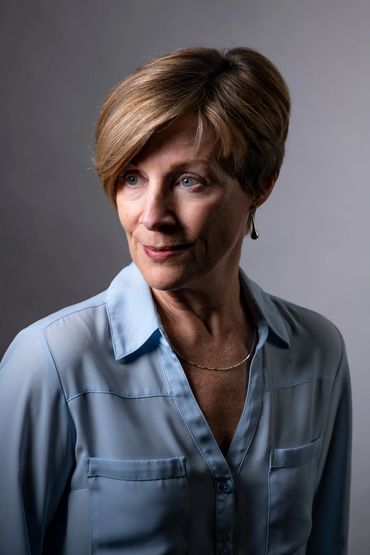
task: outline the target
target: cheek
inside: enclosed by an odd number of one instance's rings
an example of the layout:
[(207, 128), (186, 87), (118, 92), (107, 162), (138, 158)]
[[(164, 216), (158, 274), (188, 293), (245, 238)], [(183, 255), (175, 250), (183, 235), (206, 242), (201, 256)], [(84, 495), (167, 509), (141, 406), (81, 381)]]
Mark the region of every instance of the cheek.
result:
[(128, 210), (126, 206), (123, 206), (119, 204), (117, 204), (118, 212), (118, 217), (121, 224), (124, 230), (128, 233), (133, 230), (134, 222), (134, 218), (133, 214), (131, 214), (130, 210)]
[(213, 215), (213, 220), (218, 227), (224, 232), (229, 235), (237, 234), (242, 227), (244, 229), (247, 218), (248, 211), (243, 208), (245, 207), (241, 204), (236, 204), (235, 201), (231, 203), (226, 202), (222, 205), (216, 210)]
[(214, 236), (221, 248), (225, 248), (226, 250), (233, 247), (237, 243), (242, 242), (246, 234), (247, 228), (247, 215), (244, 210), (240, 209), (240, 207), (235, 207), (232, 209), (226, 207), (215, 216), (215, 231)]
[(222, 245), (227, 246), (234, 242), (236, 237), (245, 235), (247, 215), (245, 213), (244, 207), (233, 202), (226, 201), (206, 207), (197, 207), (193, 205), (191, 208), (182, 214), (182, 225), (187, 231), (187, 235), (198, 239), (209, 248), (218, 247)]
[(185, 206), (181, 206), (177, 211), (177, 220), (180, 227), (184, 230), (187, 237), (195, 239), (203, 237), (207, 234), (207, 230), (211, 224), (212, 220), (212, 209), (199, 206), (195, 203)]

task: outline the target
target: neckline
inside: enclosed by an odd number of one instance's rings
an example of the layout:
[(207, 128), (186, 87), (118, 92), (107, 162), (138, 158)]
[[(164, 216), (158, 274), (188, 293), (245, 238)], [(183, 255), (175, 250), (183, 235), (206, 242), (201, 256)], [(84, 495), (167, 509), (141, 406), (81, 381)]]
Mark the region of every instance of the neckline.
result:
[(170, 345), (165, 335), (161, 336), (161, 346), (165, 351), (165, 356), (161, 357), (162, 366), (171, 388), (174, 400), (186, 425), (193, 437), (200, 451), (210, 467), (215, 478), (233, 477), (236, 481), (241, 466), (251, 444), (258, 422), (262, 407), (263, 385), (261, 349), (266, 340), (268, 331), (266, 323), (262, 322), (258, 324), (258, 342), (249, 368), (248, 387), (240, 417), (233, 436), (226, 453), (223, 453), (194, 395), (185, 372), (179, 360)]

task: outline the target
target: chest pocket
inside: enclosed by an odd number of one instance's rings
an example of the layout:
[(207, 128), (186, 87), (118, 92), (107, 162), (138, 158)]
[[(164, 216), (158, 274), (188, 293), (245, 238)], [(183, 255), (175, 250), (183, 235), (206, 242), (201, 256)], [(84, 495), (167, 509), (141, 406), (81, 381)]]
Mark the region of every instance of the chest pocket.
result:
[(321, 436), (314, 441), (298, 447), (285, 449), (277, 448), (271, 450), (270, 457), (269, 482), (269, 522), (267, 555), (298, 555), (305, 552), (305, 545), (308, 539), (312, 524), (312, 507), (316, 477), (317, 459), (321, 445)]
[(91, 492), (91, 511), (92, 553), (101, 555), (111, 553), (118, 555), (178, 555), (185, 554), (187, 550), (187, 541), (188, 493), (186, 477), (185, 457), (178, 457), (166, 459), (140, 460), (114, 460), (95, 458), (88, 459), (87, 464), (88, 481)]

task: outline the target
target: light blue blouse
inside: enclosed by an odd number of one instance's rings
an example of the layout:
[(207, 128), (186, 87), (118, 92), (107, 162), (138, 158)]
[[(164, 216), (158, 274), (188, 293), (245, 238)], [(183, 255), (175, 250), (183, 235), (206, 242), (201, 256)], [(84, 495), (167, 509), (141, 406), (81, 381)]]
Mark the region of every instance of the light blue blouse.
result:
[(106, 292), (43, 319), (19, 333), (3, 358), (0, 373), (0, 554), (137, 555), (341, 555), (346, 554), (350, 463), (351, 410), (349, 376), (343, 341), (335, 326), (318, 314), (267, 294), (241, 272), (242, 283), (258, 328), (259, 341), (251, 364), (247, 396), (240, 421), (226, 457), (222, 453), (195, 399), (181, 365), (164, 334), (149, 289), (136, 266), (132, 263), (115, 278)]

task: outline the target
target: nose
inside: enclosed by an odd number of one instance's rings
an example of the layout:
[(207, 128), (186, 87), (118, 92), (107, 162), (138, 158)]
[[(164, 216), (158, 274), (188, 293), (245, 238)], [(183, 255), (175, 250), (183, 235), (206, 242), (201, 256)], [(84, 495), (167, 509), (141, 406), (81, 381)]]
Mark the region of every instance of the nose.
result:
[(171, 197), (170, 192), (163, 191), (163, 189), (152, 189), (149, 187), (143, 199), (143, 204), (141, 214), (139, 218), (139, 223), (146, 227), (147, 229), (152, 231), (164, 226), (172, 226), (176, 224), (176, 218), (175, 209)]

